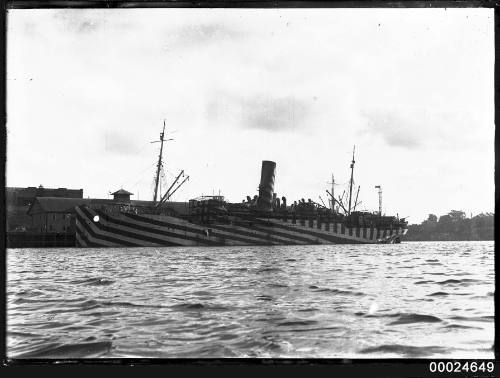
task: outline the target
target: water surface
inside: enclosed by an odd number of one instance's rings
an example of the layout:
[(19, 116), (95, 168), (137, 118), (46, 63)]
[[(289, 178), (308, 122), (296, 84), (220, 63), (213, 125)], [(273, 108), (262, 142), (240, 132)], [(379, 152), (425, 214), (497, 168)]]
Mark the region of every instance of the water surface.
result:
[(9, 357), (30, 358), (140, 357), (159, 358), (253, 357), (348, 358), (494, 358), (494, 242), (408, 242), (397, 245), (336, 245), (322, 246), (125, 248), (119, 249), (13, 249), (7, 250), (7, 353)]

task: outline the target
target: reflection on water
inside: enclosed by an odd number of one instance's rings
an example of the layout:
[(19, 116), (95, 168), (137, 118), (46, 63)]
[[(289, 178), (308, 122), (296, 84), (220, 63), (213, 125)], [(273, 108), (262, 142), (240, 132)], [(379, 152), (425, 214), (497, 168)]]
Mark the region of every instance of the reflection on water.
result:
[(7, 340), (9, 357), (43, 358), (112, 357), (279, 357), (378, 358), (382, 357), (469, 358), (493, 358), (494, 326), (494, 242), (428, 242), (393, 245), (355, 245), (198, 248), (54, 249), (12, 249), (7, 252)]

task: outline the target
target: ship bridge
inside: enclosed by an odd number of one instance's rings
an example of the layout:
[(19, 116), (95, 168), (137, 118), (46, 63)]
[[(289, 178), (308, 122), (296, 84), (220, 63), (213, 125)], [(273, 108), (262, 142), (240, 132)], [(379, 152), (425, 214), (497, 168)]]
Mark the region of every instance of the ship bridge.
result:
[(217, 195), (207, 196), (203, 195), (189, 200), (191, 203), (191, 201), (195, 201), (200, 202), (213, 200), (212, 201), (224, 202), (224, 196)]
[(189, 200), (189, 220), (200, 223), (210, 223), (216, 221), (224, 222), (227, 221), (227, 210), (225, 206), (224, 196), (216, 195), (211, 196), (202, 196)]

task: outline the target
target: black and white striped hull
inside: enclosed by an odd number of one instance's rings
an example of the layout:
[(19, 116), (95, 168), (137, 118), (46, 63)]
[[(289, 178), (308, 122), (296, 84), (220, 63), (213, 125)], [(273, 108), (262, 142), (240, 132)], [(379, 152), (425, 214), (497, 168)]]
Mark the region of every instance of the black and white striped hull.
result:
[(341, 223), (327, 223), (319, 224), (315, 221), (303, 225), (276, 219), (258, 219), (250, 224), (217, 224), (203, 225), (195, 224), (179, 218), (169, 216), (149, 215), (139, 215), (131, 213), (121, 213), (110, 215), (84, 205), (76, 207), (76, 242), (78, 247), (135, 247), (158, 246), (199, 246), (288, 245), (376, 243), (397, 238), (405, 234), (407, 229), (391, 229), (381, 230), (376, 228), (348, 227)]

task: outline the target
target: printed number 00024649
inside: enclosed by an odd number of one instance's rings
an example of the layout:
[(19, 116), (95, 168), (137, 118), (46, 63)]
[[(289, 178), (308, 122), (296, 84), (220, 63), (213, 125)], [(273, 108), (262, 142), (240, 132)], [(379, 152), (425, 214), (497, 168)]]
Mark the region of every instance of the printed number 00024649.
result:
[(446, 362), (442, 361), (438, 362), (432, 361), (429, 365), (430, 372), (435, 372), (439, 373), (446, 372), (455, 372), (459, 373), (466, 372), (488, 372), (490, 373), (494, 371), (494, 361), (470, 361), (472, 362), (467, 361), (463, 362), (455, 361), (450, 361)]

